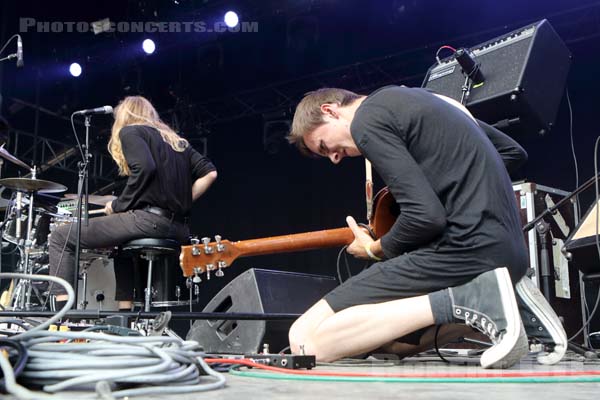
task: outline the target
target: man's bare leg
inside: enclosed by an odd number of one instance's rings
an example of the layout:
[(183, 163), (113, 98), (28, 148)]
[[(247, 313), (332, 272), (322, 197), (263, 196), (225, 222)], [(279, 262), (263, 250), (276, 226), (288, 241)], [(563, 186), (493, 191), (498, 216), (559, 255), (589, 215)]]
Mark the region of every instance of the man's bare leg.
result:
[(369, 352), (395, 339), (406, 335), (417, 330), (435, 324), (428, 296), (419, 296), (411, 298), (396, 300), (380, 303), (354, 306), (335, 313), (325, 300), (321, 300), (314, 305), (293, 324), (289, 336), (292, 353), (314, 354), (319, 361), (332, 361), (348, 356)]

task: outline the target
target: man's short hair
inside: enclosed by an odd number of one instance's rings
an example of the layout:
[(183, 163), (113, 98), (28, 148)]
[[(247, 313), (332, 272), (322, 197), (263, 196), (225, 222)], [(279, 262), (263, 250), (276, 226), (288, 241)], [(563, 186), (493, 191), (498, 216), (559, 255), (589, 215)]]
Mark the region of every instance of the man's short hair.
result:
[(306, 93), (304, 97), (297, 106), (294, 114), (291, 131), (286, 138), (291, 144), (295, 144), (302, 154), (310, 156), (315, 155), (309, 150), (304, 141), (304, 136), (312, 132), (325, 123), (321, 109), (321, 105), (330, 103), (345, 106), (360, 98), (360, 95), (348, 90), (336, 88), (323, 88)]

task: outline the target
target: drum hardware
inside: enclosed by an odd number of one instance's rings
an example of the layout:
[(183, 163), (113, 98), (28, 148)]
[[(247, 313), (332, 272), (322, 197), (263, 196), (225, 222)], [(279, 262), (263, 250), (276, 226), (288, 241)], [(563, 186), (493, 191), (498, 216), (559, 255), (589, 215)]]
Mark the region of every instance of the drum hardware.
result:
[[(39, 233), (33, 229), (34, 220), (42, 215), (34, 212), (34, 193), (57, 193), (66, 191), (66, 187), (54, 182), (36, 179), (37, 169), (34, 165), (31, 169), (31, 178), (8, 178), (0, 179), (0, 185), (16, 191), (16, 197), (14, 213), (15, 233), (14, 239), (21, 256), (17, 269), (19, 273), (33, 274), (34, 270), (33, 255), (37, 254), (38, 238), (33, 236)], [(15, 309), (30, 310), (32, 305), (32, 295), (34, 295), (42, 305), (42, 296), (37, 287), (28, 279), (19, 279), (11, 296), (10, 303)], [(27, 166), (11, 155), (0, 146), (0, 155), (21, 166)], [(27, 225), (24, 239), (22, 236), (22, 223), (26, 219)], [(26, 207), (24, 203), (28, 203)]]
[(83, 297), (80, 302), (79, 304), (81, 309), (84, 310), (86, 309), (88, 304), (87, 297), (87, 287), (88, 269), (91, 264), (91, 261), (85, 261), (83, 264), (81, 272), (79, 274), (83, 284)]

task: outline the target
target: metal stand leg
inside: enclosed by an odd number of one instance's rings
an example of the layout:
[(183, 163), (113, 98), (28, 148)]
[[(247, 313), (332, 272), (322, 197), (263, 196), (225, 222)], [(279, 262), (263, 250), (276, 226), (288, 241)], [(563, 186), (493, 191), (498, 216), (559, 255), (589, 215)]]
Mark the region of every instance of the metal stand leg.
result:
[(145, 313), (150, 311), (150, 307), (152, 296), (152, 272), (154, 257), (154, 255), (149, 255), (146, 257), (148, 260), (148, 267), (147, 284), (145, 290), (145, 300), (144, 309)]
[(536, 230), (539, 236), (541, 249), (540, 265), (540, 269), (539, 273), (540, 277), (540, 285), (544, 296), (549, 303), (551, 300), (551, 288), (550, 283), (552, 275), (548, 247), (547, 235), (550, 229), (550, 225), (545, 220), (541, 219), (536, 226)]
[(87, 269), (90, 265), (90, 263), (86, 262), (81, 273), (81, 277), (83, 284), (83, 297), (80, 303), (80, 305), (82, 310), (86, 310), (87, 308), (88, 303), (87, 299), (88, 279), (87, 281), (88, 276)]

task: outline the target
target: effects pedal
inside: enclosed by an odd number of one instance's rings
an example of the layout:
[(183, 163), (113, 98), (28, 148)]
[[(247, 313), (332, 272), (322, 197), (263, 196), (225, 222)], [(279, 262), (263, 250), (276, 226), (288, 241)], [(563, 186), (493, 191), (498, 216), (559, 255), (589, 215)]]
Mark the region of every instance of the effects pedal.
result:
[(251, 354), (249, 355), (245, 355), (244, 358), (254, 362), (280, 368), (293, 369), (313, 369), (316, 365), (316, 357), (313, 355), (281, 354)]

